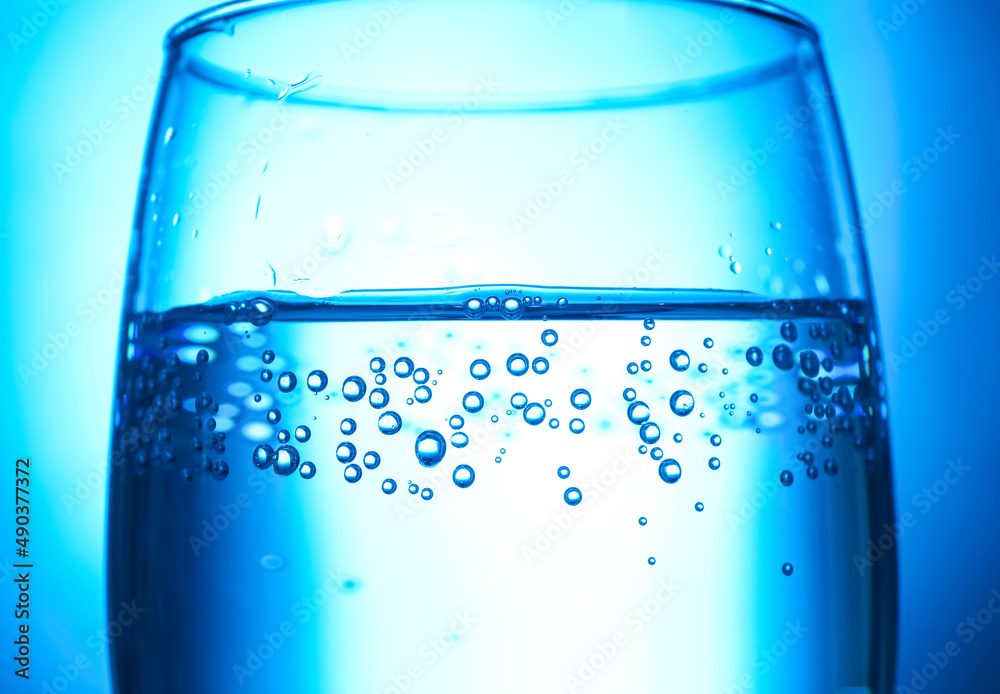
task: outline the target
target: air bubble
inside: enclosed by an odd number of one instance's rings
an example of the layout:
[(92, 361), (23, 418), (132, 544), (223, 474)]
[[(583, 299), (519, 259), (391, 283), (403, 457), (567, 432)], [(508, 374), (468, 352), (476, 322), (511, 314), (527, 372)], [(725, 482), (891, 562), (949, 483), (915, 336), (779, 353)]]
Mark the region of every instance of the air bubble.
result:
[(316, 470), (314, 463), (306, 461), (302, 463), (299, 469), (300, 476), (304, 479), (310, 479), (315, 476)]
[(630, 374), (637, 374), (639, 370), (638, 364), (634, 362), (630, 362), (627, 366), (627, 372)]
[(695, 401), (693, 396), (689, 391), (681, 389), (674, 392), (670, 399), (670, 408), (677, 416), (684, 417), (688, 416), (693, 410), (695, 406)]
[(275, 353), (271, 350), (265, 350), (262, 355), (262, 360), (264, 364), (270, 364), (274, 361), (275, 357)]
[(793, 564), (787, 562), (782, 565), (782, 573), (786, 576), (791, 576), (794, 570)]
[(477, 413), (483, 409), (485, 401), (482, 395), (476, 391), (469, 391), (463, 398), (463, 406), (466, 411), (470, 413)]
[(527, 396), (523, 393), (519, 392), (512, 395), (510, 401), (511, 406), (517, 410), (523, 409), (527, 404), (528, 400)]
[(639, 432), (641, 440), (645, 443), (650, 444), (655, 444), (660, 438), (661, 434), (659, 426), (652, 422), (646, 422), (641, 427)]
[(485, 313), (486, 309), (484, 302), (477, 298), (470, 298), (465, 303), (463, 309), (466, 316), (473, 319), (478, 319)]
[(556, 331), (551, 329), (546, 329), (541, 334), (541, 340), (544, 345), (550, 347), (555, 345), (558, 341), (558, 335)]
[(344, 380), (342, 388), (342, 393), (345, 399), (349, 402), (358, 402), (364, 397), (367, 387), (363, 379), (358, 376), (351, 376)]
[(714, 346), (714, 342), (712, 338), (708, 337), (706, 337), (703, 342), (704, 347), (709, 349), (713, 347)]
[(663, 456), (663, 450), (659, 447), (653, 447), (650, 451), (650, 455), (653, 460), (659, 461)]
[(683, 350), (678, 349), (672, 352), (669, 359), (670, 365), (675, 371), (682, 372), (687, 370), (690, 365), (690, 356)]
[(414, 449), (418, 461), (422, 466), (430, 468), (436, 466), (443, 458), (446, 452), (447, 445), (444, 437), (438, 432), (434, 430), (427, 430), (420, 433), (416, 439)]
[(414, 392), (414, 399), (420, 403), (425, 403), (429, 402), (432, 396), (432, 392), (430, 388), (424, 385), (421, 385), (416, 388)]
[(352, 483), (356, 483), (361, 479), (362, 473), (361, 467), (356, 464), (351, 464), (346, 466), (344, 472), (344, 477), (347, 482)]
[(648, 318), (644, 320), (643, 325), (646, 330), (653, 330), (655, 326), (655, 322), (654, 319)]
[(380, 373), (384, 370), (385, 366), (385, 360), (379, 357), (373, 357), (370, 362), (370, 370), (374, 373)]
[(805, 350), (799, 354), (801, 370), (808, 378), (813, 378), (818, 375), (820, 366), (819, 359), (815, 353), (811, 350)]
[(380, 455), (374, 451), (369, 451), (364, 454), (362, 461), (365, 468), (372, 470), (379, 467), (381, 460)]
[(426, 383), (430, 379), (430, 375), (428, 370), (424, 368), (417, 368), (414, 372), (412, 377), (414, 382), (421, 385)]
[(640, 526), (644, 526), (648, 523), (646, 517), (641, 517), (637, 520)]
[(453, 472), (452, 478), (456, 486), (463, 489), (467, 488), (472, 485), (475, 480), (475, 473), (473, 468), (465, 464), (463, 464), (456, 467)]
[(633, 424), (640, 425), (646, 422), (650, 416), (650, 411), (648, 406), (643, 401), (634, 401), (628, 406), (627, 413), (628, 418)]
[(700, 363), (698, 367), (698, 371), (701, 373), (706, 373), (708, 369), (708, 365), (704, 363)]
[(301, 425), (296, 427), (294, 431), (294, 435), (296, 440), (301, 443), (307, 442), (311, 436), (311, 431), (306, 425)]
[(585, 410), (591, 405), (591, 395), (586, 389), (578, 388), (571, 393), (570, 402), (573, 407), (578, 410)]
[(828, 475), (833, 476), (837, 474), (838, 470), (838, 466), (836, 460), (832, 458), (827, 458), (824, 462), (823, 466), (825, 471)]
[(528, 372), (529, 364), (529, 360), (523, 353), (513, 353), (508, 358), (506, 362), (506, 367), (509, 373), (515, 376), (521, 376)]
[(790, 322), (784, 322), (780, 328), (780, 333), (783, 339), (788, 342), (794, 342), (798, 336), (798, 332), (794, 323)]
[(642, 336), (640, 340), (641, 345), (644, 346), (650, 346), (651, 344), (651, 338), (648, 336)]
[(416, 495), (419, 491), (419, 486), (411, 481), (408, 486), (407, 491), (412, 495)]
[[(508, 320), (515, 320), (521, 317), (524, 311), (524, 306), (520, 300), (516, 297), (508, 297), (501, 302), (500, 309), (500, 313), (502, 317)], [(531, 300), (527, 299), (525, 303)]]
[(274, 452), (270, 445), (264, 444), (259, 444), (254, 450), (252, 457), (252, 459), (254, 466), (260, 469), (265, 469), (273, 464)]
[(469, 444), (469, 439), (466, 434), (461, 432), (453, 433), (450, 439), (452, 446), (458, 449), (463, 448)]
[(456, 430), (461, 429), (464, 425), (464, 418), (461, 416), (456, 414), (449, 418), (449, 425), (452, 429)]
[(794, 357), (791, 348), (787, 345), (782, 343), (776, 346), (772, 353), (772, 358), (775, 366), (782, 370), (791, 370), (794, 366)]
[(560, 425), (560, 421), (556, 418), (550, 418), (549, 423), (550, 428), (553, 429), (557, 429)]
[(655, 565), (656, 561), (656, 560), (653, 556), (649, 557), (647, 561), (650, 566)]
[(433, 490), (425, 487), (420, 494), (421, 498), (427, 501), (431, 500), (433, 497)]
[(564, 491), (564, 501), (571, 506), (576, 506), (580, 504), (582, 500), (582, 493), (578, 487), (571, 487)]
[(694, 506), (696, 512), (702, 512), (704, 509), (704, 504), (701, 502), (696, 502)]
[(306, 383), (309, 390), (315, 393), (318, 393), (324, 390), (328, 384), (328, 378), (324, 371), (320, 370), (313, 370), (308, 374)]
[(258, 299), (251, 302), (248, 311), (248, 321), (253, 325), (257, 327), (263, 326), (270, 322), (273, 316), (274, 308), (271, 303), (263, 299)]
[(268, 369), (263, 369), (260, 374), (261, 381), (266, 383), (271, 381), (273, 377), (273, 373)]
[(390, 478), (386, 478), (383, 482), (381, 486), (382, 490), (385, 494), (390, 495), (394, 493), (397, 489), (397, 485), (394, 479)]
[(401, 357), (395, 360), (393, 369), (396, 376), (403, 378), (409, 377), (414, 372), (414, 364), (412, 360), (407, 357)]
[(224, 480), (228, 477), (229, 471), (228, 464), (224, 461), (216, 461), (212, 467), (211, 474), (214, 479), (218, 481)]
[(369, 404), (375, 409), (382, 409), (388, 405), (390, 397), (387, 391), (380, 387), (372, 390), (369, 396)]
[(557, 474), (560, 479), (567, 479), (570, 475), (570, 469), (566, 466), (560, 466), (557, 470)]
[(266, 413), (266, 418), (269, 423), (273, 425), (279, 423), (281, 418), (280, 410), (273, 408)]
[(711, 445), (717, 447), (721, 445), (722, 441), (722, 437), (717, 434), (713, 434), (710, 438)]
[(483, 380), (489, 376), (491, 372), (490, 364), (485, 359), (476, 359), (470, 366), (470, 373), (475, 380)]
[(347, 463), (353, 461), (356, 456), (356, 447), (351, 443), (346, 441), (339, 444), (336, 450), (335, 454), (338, 460), (342, 463)]
[(569, 426), (572, 433), (578, 434), (584, 431), (585, 427), (585, 423), (579, 418), (575, 418), (570, 421)]
[(682, 472), (681, 467), (678, 461), (674, 459), (666, 459), (661, 462), (658, 469), (660, 478), (665, 482), (669, 484), (675, 484), (681, 477)]
[(386, 435), (394, 435), (400, 431), (402, 424), (401, 418), (395, 411), (386, 411), (378, 418), (378, 427), (381, 432)]
[(763, 352), (759, 347), (753, 346), (746, 351), (746, 357), (747, 361), (751, 366), (758, 367), (763, 363)]
[(196, 364), (204, 364), (208, 363), (210, 355), (206, 349), (200, 349), (196, 355)]
[(623, 391), (623, 398), (629, 402), (633, 401), (636, 397), (636, 392), (633, 388), (629, 387)]
[(640, 363), (640, 367), (642, 371), (646, 371), (646, 372), (650, 371), (651, 367), (652, 366), (650, 361), (648, 360), (644, 360)]
[(299, 461), (299, 455), (297, 450), (292, 446), (280, 446), (275, 453), (273, 467), (276, 474), (280, 476), (287, 476), (293, 473), (297, 469)]
[(523, 419), (529, 424), (534, 426), (540, 424), (545, 418), (545, 410), (543, 406), (536, 402), (526, 406), (523, 412)]
[(780, 473), (779, 479), (782, 484), (787, 487), (792, 485), (794, 481), (794, 476), (792, 472), (788, 470), (785, 470)]
[(547, 359), (543, 357), (538, 357), (533, 360), (531, 365), (534, 372), (541, 375), (546, 373), (549, 369), (549, 363)]

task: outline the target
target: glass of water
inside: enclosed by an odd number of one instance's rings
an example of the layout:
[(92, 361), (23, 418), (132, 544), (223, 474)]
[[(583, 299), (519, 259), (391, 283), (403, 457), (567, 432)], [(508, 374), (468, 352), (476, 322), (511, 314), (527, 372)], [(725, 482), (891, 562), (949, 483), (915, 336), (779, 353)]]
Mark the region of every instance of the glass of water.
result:
[(538, 693), (888, 693), (892, 684), (895, 653), (896, 557), (871, 541), (893, 517), (882, 364), (868, 269), (841, 131), (815, 28), (800, 16), (760, 2), (711, 0), (548, 2), (428, 0), (252, 1), (227, 4), (190, 17), (172, 28), (139, 191), (120, 348), (112, 446), (109, 516), (109, 604), (135, 601), (145, 612), (111, 647), (117, 692)]

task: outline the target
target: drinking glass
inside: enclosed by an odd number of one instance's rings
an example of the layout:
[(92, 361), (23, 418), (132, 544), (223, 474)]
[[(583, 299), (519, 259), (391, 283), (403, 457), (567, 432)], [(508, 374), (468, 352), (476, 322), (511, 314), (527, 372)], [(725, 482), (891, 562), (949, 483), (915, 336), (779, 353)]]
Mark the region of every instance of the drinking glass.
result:
[(395, 694), (609, 692), (887, 694), (892, 684), (895, 652), (896, 556), (873, 541), (893, 516), (883, 368), (865, 251), (838, 117), (815, 28), (795, 13), (752, 0), (478, 0), (233, 2), (194, 15), (172, 28), (141, 178), (129, 263), (112, 434), (109, 516), (109, 604), (133, 603), (144, 611), (110, 647), (115, 690), (124, 693), (314, 692)]

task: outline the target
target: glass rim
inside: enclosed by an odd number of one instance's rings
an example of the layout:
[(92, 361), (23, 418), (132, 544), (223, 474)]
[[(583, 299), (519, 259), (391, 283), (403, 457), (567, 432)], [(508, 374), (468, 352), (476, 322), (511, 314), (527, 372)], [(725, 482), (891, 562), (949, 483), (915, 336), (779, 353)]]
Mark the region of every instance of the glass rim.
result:
[[(191, 38), (211, 30), (209, 26), (213, 23), (262, 14), (275, 10), (311, 5), (332, 4), (351, 0), (231, 0), (191, 14), (177, 22), (168, 30), (164, 42), (164, 49), (175, 48)], [(818, 46), (820, 39), (818, 28), (805, 16), (779, 5), (761, 0), (666, 0), (682, 4), (716, 6), (751, 12), (802, 33), (812, 42)]]

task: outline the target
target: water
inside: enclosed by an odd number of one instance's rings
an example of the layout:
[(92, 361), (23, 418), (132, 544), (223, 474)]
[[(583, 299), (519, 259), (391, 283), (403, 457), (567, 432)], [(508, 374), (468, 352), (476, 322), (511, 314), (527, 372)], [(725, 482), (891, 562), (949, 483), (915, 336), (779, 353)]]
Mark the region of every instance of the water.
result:
[(751, 295), (558, 290), (514, 286), (501, 290), (345, 295), (333, 303), (310, 303), (292, 295), (238, 296), (207, 305), (129, 317), (119, 376), (110, 523), (110, 601), (135, 600), (148, 612), (113, 645), (120, 685), (142, 692), (296, 691), (405, 693), (614, 692), (865, 692), (885, 628), (880, 605), (893, 567), (860, 564), (873, 528), (888, 520), (887, 449), (871, 317), (863, 305), (847, 302), (760, 303)]

